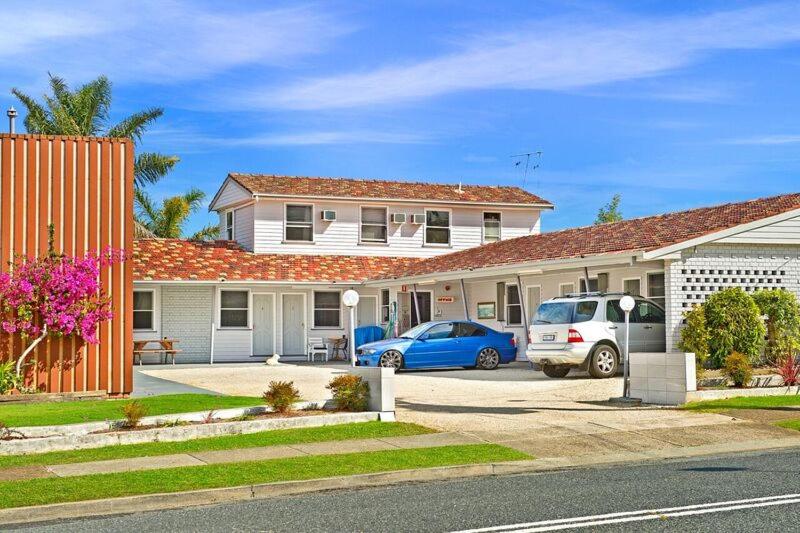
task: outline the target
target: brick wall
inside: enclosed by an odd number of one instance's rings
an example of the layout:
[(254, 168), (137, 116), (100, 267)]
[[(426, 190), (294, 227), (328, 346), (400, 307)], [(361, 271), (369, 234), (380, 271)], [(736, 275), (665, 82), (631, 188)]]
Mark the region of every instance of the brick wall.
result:
[(213, 310), (213, 287), (189, 287), (184, 285), (176, 287), (163, 286), (161, 293), (161, 328), (163, 336), (177, 339), (181, 342), (176, 346), (183, 351), (178, 357), (179, 362), (208, 362), (210, 357), (211, 335), (211, 326)]
[(723, 288), (739, 286), (751, 293), (759, 289), (784, 288), (800, 296), (800, 248), (795, 246), (720, 244), (711, 244), (684, 251), (681, 259), (666, 262), (667, 320), (667, 351), (676, 351), (685, 311), (706, 300), (708, 296)]

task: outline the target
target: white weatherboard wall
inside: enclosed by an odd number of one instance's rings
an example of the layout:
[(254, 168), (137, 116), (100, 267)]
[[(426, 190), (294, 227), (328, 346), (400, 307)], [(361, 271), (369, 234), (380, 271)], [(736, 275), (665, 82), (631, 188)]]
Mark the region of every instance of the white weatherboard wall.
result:
[(697, 304), (702, 303), (713, 293), (726, 287), (741, 287), (751, 294), (759, 289), (783, 288), (800, 296), (800, 248), (792, 245), (720, 244), (715, 243), (683, 251), (681, 259), (668, 261), (665, 279), (667, 298), (667, 351), (675, 349), (679, 343), (684, 313)]
[[(363, 202), (310, 201), (287, 198), (279, 200), (259, 200), (255, 205), (254, 239), (253, 250), (257, 253), (325, 254), (409, 257), (429, 257), (475, 246), (482, 245), (483, 211), (501, 212), (501, 235), (503, 239), (522, 236), (540, 232), (540, 209), (502, 209), (478, 207), (450, 206), (443, 204), (410, 204)], [(424, 226), (409, 223), (395, 224), (390, 221), (393, 213), (424, 214), (425, 208), (451, 210), (451, 246), (432, 246), (424, 244)], [(314, 243), (284, 242), (284, 212), (286, 203), (314, 205)], [(387, 207), (389, 222), (387, 227), (388, 243), (359, 243), (359, 237), (360, 207)], [(325, 222), (320, 219), (321, 210), (336, 210), (337, 221)]]
[(641, 399), (643, 403), (667, 405), (680, 405), (686, 402), (688, 392), (696, 391), (696, 376), (695, 355), (691, 353), (632, 353), (630, 357), (630, 397)]

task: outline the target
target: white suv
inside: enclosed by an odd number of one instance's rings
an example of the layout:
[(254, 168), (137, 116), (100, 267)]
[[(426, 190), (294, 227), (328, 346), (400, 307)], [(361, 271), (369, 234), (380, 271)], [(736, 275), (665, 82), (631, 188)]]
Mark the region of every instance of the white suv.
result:
[[(572, 367), (587, 370), (595, 378), (606, 378), (615, 375), (620, 367), (620, 356), (625, 340), (624, 313), (618, 304), (624, 293), (588, 293), (554, 298), (544, 302), (538, 308), (529, 329), (529, 342), (526, 352), (527, 358), (549, 377), (565, 377)], [(630, 315), (630, 340), (629, 347), (631, 352), (665, 352), (665, 313), (659, 305), (652, 301), (635, 295), (636, 304)]]

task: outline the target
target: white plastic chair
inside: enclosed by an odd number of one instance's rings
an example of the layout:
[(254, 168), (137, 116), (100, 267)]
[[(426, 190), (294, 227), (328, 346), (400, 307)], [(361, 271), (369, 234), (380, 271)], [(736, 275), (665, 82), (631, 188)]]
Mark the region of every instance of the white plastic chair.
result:
[(325, 362), (329, 361), (328, 360), (328, 346), (324, 339), (318, 337), (308, 338), (307, 353), (307, 358), (309, 362), (313, 362), (318, 354), (323, 356)]

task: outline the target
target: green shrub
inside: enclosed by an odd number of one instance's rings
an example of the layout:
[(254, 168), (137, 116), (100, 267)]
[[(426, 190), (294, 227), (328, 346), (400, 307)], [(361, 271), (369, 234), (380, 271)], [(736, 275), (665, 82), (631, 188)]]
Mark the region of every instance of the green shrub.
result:
[(333, 378), (327, 386), (332, 392), (334, 403), (338, 409), (348, 411), (364, 411), (368, 409), (369, 393), (369, 385), (359, 376), (348, 374), (343, 374)]
[(800, 346), (800, 305), (794, 293), (779, 289), (757, 291), (752, 297), (763, 315), (767, 317), (766, 323), (767, 339), (765, 349), (765, 357), (768, 363), (779, 366), (788, 358), (792, 356)]
[(681, 336), (678, 346), (681, 351), (694, 353), (696, 357), (697, 374), (698, 378), (701, 376), (709, 353), (709, 333), (706, 324), (704, 309), (700, 304), (684, 314), (686, 324), (681, 330)]
[(722, 290), (711, 295), (703, 306), (703, 310), (709, 337), (709, 356), (713, 366), (718, 369), (723, 365), (726, 357), (734, 352), (738, 352), (748, 357), (749, 361), (754, 362), (759, 358), (764, 342), (766, 331), (760, 316), (760, 311), (752, 297), (739, 287), (733, 287)]
[(16, 374), (15, 361), (9, 361), (4, 363), (0, 364), (0, 395), (5, 395), (11, 393), (12, 390), (17, 389), (17, 390), (21, 389), (23, 382), (22, 378)]
[(299, 392), (291, 381), (270, 381), (268, 390), (263, 393), (263, 398), (266, 404), (276, 412), (284, 414), (289, 412), (293, 409), (293, 404), (301, 399)]
[(136, 400), (133, 400), (122, 405), (122, 412), (124, 419), (124, 426), (130, 428), (134, 428), (138, 426), (143, 418), (147, 415), (147, 408), (140, 402)]
[(750, 382), (752, 375), (752, 367), (747, 356), (738, 352), (732, 352), (725, 360), (723, 369), (723, 373), (727, 378), (733, 382), (735, 387), (746, 387)]

